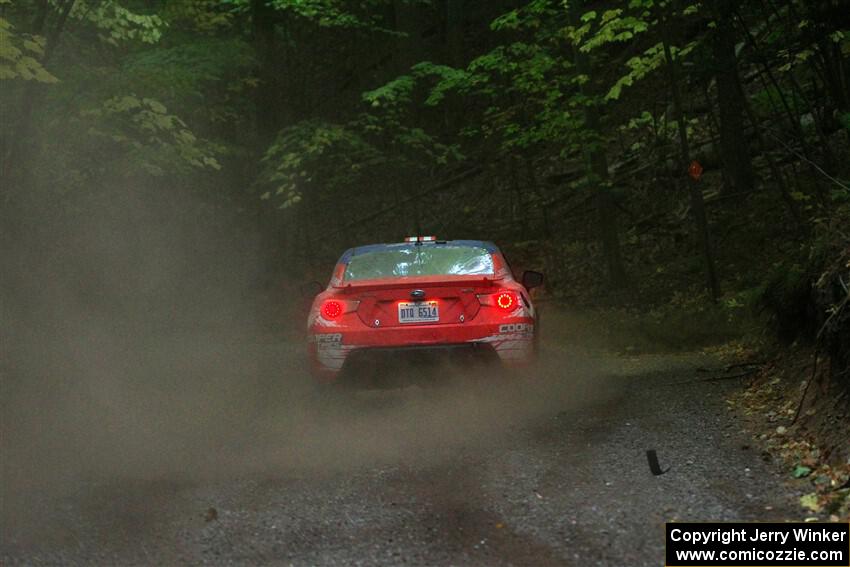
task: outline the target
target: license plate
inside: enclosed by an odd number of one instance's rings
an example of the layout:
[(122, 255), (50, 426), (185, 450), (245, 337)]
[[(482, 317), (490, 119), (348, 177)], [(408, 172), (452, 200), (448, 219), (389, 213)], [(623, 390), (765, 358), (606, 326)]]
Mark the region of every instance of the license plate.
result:
[(421, 302), (401, 302), (398, 306), (398, 313), (399, 323), (410, 323), (433, 322), (439, 321), (439, 309), (436, 301), (425, 301)]

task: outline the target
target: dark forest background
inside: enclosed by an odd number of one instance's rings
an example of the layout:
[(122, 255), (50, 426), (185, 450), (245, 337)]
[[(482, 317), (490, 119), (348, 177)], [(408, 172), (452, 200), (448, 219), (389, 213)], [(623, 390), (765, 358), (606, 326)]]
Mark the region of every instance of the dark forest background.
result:
[[(603, 306), (649, 314), (658, 337), (677, 342), (684, 327), (715, 333), (733, 332), (757, 314), (786, 340), (813, 339), (833, 353), (835, 375), (850, 381), (847, 370), (850, 209), (850, 7), (845, 0), (574, 1), (548, 0), (0, 0), (0, 156), (2, 171), (2, 226), (7, 316), (37, 310), (59, 276), (76, 281), (75, 300), (95, 304), (115, 294), (109, 309), (122, 305), (120, 280), (133, 280), (134, 304), (149, 310), (162, 295), (174, 296), (174, 280), (156, 274), (179, 271), (185, 288), (176, 301), (188, 302), (202, 290), (249, 289), (285, 304), (298, 282), (327, 278), (334, 259), (348, 246), (417, 234), (494, 240), (506, 250), (516, 269), (537, 268), (547, 273), (547, 297), (578, 306)], [(110, 261), (78, 262), (80, 249)]]

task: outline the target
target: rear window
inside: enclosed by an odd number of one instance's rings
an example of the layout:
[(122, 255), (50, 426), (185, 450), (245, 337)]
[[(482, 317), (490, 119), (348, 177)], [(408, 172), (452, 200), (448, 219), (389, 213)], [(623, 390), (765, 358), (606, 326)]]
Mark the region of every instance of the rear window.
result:
[(349, 261), (344, 276), (345, 280), (359, 280), (392, 277), (450, 275), (493, 275), (494, 271), (492, 256), (485, 248), (470, 246), (431, 245), (390, 248), (354, 255)]

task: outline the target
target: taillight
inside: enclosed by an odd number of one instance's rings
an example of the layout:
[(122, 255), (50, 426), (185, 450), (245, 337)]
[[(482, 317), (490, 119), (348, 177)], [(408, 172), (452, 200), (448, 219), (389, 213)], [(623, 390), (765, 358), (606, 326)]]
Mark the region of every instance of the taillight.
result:
[(513, 311), (523, 306), (520, 302), (520, 297), (518, 293), (511, 290), (502, 290), (492, 293), (476, 295), (481, 306), (495, 307), (503, 311)]
[(508, 310), (516, 307), (517, 303), (516, 295), (511, 292), (500, 292), (495, 297), (495, 302), (497, 307), (504, 310)]
[(337, 318), (341, 316), (343, 312), (343, 305), (338, 301), (330, 300), (325, 302), (322, 306), (321, 311), (322, 315), (325, 319), (332, 320)]

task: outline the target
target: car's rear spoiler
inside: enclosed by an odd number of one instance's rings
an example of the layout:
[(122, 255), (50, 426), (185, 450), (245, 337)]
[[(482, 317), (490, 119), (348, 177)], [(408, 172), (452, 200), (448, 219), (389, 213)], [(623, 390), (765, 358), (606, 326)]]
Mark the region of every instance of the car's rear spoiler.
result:
[(403, 277), (390, 280), (364, 280), (360, 282), (347, 282), (333, 288), (341, 290), (349, 290), (353, 292), (368, 291), (405, 287), (456, 287), (460, 286), (469, 287), (491, 287), (503, 278), (472, 276), (455, 276), (448, 280), (444, 276), (432, 277), (425, 277)]

